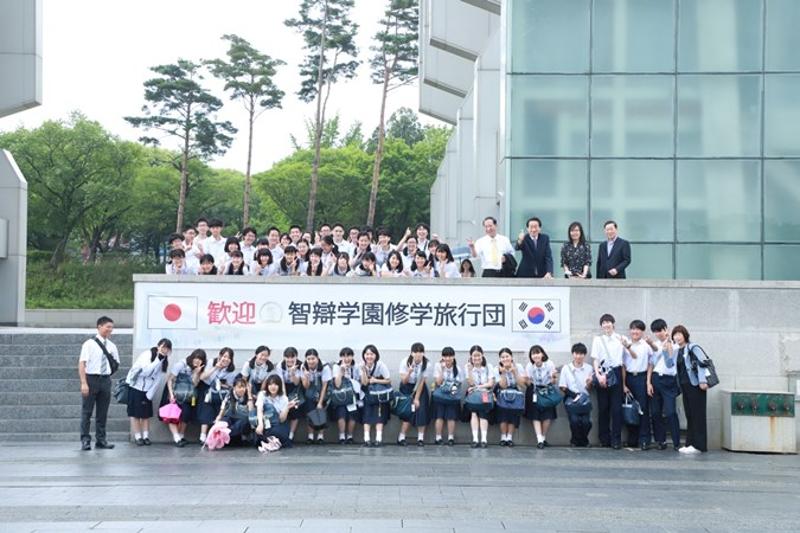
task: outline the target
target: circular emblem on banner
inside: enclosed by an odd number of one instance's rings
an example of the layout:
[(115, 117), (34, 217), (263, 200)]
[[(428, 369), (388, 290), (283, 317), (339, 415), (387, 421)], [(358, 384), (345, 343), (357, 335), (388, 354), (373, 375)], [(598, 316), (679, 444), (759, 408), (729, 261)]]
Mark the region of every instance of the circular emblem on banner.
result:
[(277, 302), (268, 302), (261, 306), (259, 313), (259, 318), (262, 323), (279, 323), (282, 318), (282, 308)]
[(538, 307), (532, 307), (528, 312), (528, 320), (533, 324), (539, 324), (543, 322), (545, 318), (545, 314), (544, 310)]
[(175, 322), (179, 320), (182, 315), (182, 311), (180, 307), (176, 304), (172, 303), (165, 306), (163, 313), (165, 319), (171, 322)]

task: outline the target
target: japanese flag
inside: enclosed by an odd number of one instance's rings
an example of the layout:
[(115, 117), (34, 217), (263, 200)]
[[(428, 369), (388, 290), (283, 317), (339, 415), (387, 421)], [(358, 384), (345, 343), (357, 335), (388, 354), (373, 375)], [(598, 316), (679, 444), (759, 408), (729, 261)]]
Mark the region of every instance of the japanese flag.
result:
[(559, 299), (535, 300), (515, 300), (512, 300), (512, 331), (518, 332), (535, 333), (559, 333), (561, 330), (561, 308)]
[(148, 296), (148, 329), (197, 329), (197, 297)]

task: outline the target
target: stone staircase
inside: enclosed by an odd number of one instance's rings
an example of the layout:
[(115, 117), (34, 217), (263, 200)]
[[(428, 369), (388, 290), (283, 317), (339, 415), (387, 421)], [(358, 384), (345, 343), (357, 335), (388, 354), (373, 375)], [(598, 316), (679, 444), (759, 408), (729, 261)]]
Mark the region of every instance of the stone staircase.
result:
[[(8, 333), (0, 333), (0, 441), (79, 441), (81, 401), (77, 364), (82, 342), (91, 337), (92, 333), (16, 333), (12, 331)], [(112, 397), (107, 426), (109, 442), (123, 442), (129, 439), (129, 425), (125, 406), (117, 404)], [(113, 334), (112, 339), (117, 346), (121, 356), (121, 365), (114, 378), (125, 376), (131, 365), (132, 339), (131, 334)], [(94, 421), (90, 432), (94, 441)]]

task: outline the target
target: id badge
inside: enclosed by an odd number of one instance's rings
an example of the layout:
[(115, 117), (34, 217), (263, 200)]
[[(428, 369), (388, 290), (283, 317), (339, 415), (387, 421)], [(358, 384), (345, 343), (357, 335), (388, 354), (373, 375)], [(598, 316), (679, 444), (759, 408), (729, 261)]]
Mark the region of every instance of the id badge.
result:
[(264, 422), (264, 428), (266, 429), (270, 429), (271, 427), (271, 423), (269, 419), (265, 417)]
[(533, 403), (537, 403), (538, 397), (537, 393), (535, 391), (532, 396), (532, 401)]
[(357, 406), (354, 402), (353, 404), (348, 404), (346, 409), (347, 409), (348, 412), (354, 412), (357, 410)]

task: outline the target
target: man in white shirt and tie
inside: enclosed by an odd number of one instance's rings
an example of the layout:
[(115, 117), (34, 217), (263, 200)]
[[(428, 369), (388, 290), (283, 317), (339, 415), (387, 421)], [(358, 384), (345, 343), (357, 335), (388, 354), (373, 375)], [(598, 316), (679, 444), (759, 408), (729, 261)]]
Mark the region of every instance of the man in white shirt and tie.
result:
[(108, 443), (106, 436), (106, 424), (111, 395), (111, 384), (112, 364), (106, 352), (112, 357), (118, 366), (120, 359), (117, 347), (109, 340), (114, 326), (112, 318), (104, 316), (97, 320), (97, 335), (83, 343), (79, 359), (79, 365), (80, 389), (82, 397), (81, 436), (82, 450), (91, 450), (90, 420), (95, 407), (96, 449), (112, 449), (115, 445)]
[(467, 241), (472, 257), (479, 257), (481, 262), (482, 272), (482, 277), (500, 277), (503, 264), (505, 260), (504, 254), (515, 252), (508, 238), (497, 233), (497, 220), (493, 217), (489, 216), (484, 219), (483, 223), (485, 235), (474, 242), (470, 239)]

